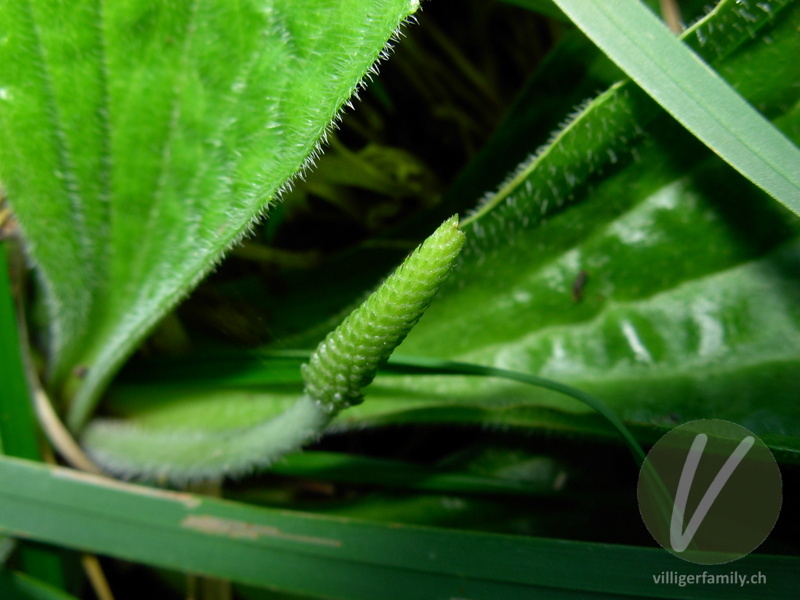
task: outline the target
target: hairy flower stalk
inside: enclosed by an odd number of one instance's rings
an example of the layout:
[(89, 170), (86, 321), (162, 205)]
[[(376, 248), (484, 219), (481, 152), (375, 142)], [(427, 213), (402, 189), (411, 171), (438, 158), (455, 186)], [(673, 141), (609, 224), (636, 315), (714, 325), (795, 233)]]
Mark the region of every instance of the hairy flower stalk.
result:
[(81, 438), (92, 459), (108, 471), (128, 478), (172, 483), (178, 485), (226, 476), (240, 476), (258, 468), (266, 467), (285, 454), (292, 452), (318, 437), (338, 412), (363, 400), (363, 390), (375, 377), (376, 372), (419, 320), (449, 273), (464, 242), (464, 234), (459, 230), (457, 216), (441, 225), (377, 290), (322, 342), (302, 370), (305, 383), (305, 393), (289, 408), (271, 419), (236, 431), (155, 430), (145, 431), (121, 424), (113, 419), (94, 419)]

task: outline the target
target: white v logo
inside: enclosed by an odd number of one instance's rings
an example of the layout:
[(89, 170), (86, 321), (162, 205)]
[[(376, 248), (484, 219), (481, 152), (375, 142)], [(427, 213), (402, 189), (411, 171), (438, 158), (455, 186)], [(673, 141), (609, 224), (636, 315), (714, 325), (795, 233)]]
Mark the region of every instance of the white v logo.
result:
[(712, 505), (734, 471), (754, 444), (755, 440), (754, 436), (748, 436), (741, 441), (715, 477), (700, 502), (685, 531), (682, 531), (686, 506), (690, 489), (703, 451), (706, 445), (708, 437), (704, 434), (698, 434), (695, 439), (687, 456), (681, 475), (674, 503), (670, 527), (670, 544), (675, 552), (682, 552), (687, 548)]

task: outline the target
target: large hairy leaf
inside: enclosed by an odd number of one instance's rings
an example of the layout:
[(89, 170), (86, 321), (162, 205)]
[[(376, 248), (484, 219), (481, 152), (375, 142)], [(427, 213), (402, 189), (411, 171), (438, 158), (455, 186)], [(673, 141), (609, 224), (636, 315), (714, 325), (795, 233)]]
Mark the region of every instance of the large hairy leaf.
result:
[(111, 375), (155, 323), (199, 280), (309, 159), (326, 130), (405, 17), (418, 6), (415, 0), (253, 0), (235, 3), (219, 0), (78, 2), (13, 0), (0, 4), (0, 65), (0, 176), (22, 228), (45, 291), (51, 322), (50, 386), (70, 403), (69, 422), (74, 429), (82, 426)]

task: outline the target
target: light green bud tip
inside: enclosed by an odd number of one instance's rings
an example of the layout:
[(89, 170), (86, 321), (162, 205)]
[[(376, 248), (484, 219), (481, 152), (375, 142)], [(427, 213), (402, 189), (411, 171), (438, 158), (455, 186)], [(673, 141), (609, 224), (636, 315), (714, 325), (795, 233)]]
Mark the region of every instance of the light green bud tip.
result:
[(355, 310), (317, 347), (308, 364), (302, 366), (306, 395), (317, 401), (328, 411), (336, 412), (363, 401), (363, 390), (374, 378), (378, 368), (384, 364), (418, 321), (449, 274), (464, 243), (465, 236), (458, 228), (458, 216), (453, 216), (445, 222), (410, 255), (396, 271), (361, 305)]

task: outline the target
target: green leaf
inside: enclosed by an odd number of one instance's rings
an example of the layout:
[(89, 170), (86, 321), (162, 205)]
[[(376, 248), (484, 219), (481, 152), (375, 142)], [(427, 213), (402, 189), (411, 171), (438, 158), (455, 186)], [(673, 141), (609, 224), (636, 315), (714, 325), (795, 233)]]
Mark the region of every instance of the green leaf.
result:
[[(561, 597), (693, 597), (695, 591), (688, 587), (657, 587), (650, 576), (675, 568), (674, 557), (660, 549), (458, 531), (261, 508), (233, 502), (130, 485), (56, 467), (50, 467), (4, 457), (0, 461), (0, 527), (13, 534), (165, 568), (230, 579), (238, 582), (296, 592), (348, 599), (461, 597), (499, 599), (551, 594)], [(784, 598), (795, 589), (797, 557), (750, 555), (737, 563), (743, 571), (768, 573), (768, 585), (750, 587), (749, 596), (761, 598)], [(706, 597), (728, 597), (731, 591), (724, 586), (704, 587)], [(682, 573), (712, 572), (709, 566), (682, 564)], [(636, 564), (640, 577), (631, 577), (630, 564)], [(718, 572), (730, 573), (729, 565), (723, 565)]]
[(327, 129), (403, 20), (418, 7), (414, 0), (333, 0), (224, 2), (219, 0), (167, 3), (152, 0), (104, 3), (12, 0), (0, 6), (4, 30), (0, 51), (0, 135), (0, 174), (43, 284), (50, 315), (50, 388), (69, 402), (69, 425), (80, 429), (110, 377), (159, 319), (185, 295), (301, 169), (309, 165)]
[[(633, 2), (623, 10), (610, 2), (586, 2), (582, 0), (555, 0), (556, 4), (638, 84), (683, 125), (738, 171), (796, 213), (800, 215), (800, 149), (783, 135), (685, 46), (640, 2)], [(770, 12), (770, 5), (757, 4), (744, 10)], [(737, 0), (726, 0), (733, 5)]]

